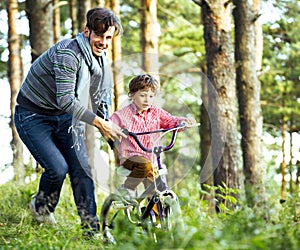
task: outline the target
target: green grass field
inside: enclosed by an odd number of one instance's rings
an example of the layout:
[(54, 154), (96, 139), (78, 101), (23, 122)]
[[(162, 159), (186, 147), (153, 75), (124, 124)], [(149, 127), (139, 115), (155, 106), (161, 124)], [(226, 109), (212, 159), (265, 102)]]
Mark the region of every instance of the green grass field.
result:
[[(0, 249), (88, 249), (148, 249), (160, 249), (164, 250), (171, 249), (239, 250), (246, 249), (298, 250), (300, 245), (300, 203), (299, 198), (290, 197), (284, 204), (280, 204), (277, 198), (273, 198), (269, 190), (270, 197), (266, 208), (252, 209), (244, 206), (240, 200), (238, 209), (232, 210), (228, 209), (224, 212), (217, 214), (212, 214), (208, 212), (207, 204), (199, 199), (200, 189), (191, 183), (196, 180), (191, 179), (183, 182), (176, 189), (181, 201), (185, 229), (181, 232), (176, 232), (173, 240), (167, 232), (158, 233), (158, 240), (156, 244), (149, 235), (140, 233), (139, 229), (125, 221), (117, 229), (118, 245), (105, 245), (101, 239), (88, 239), (83, 237), (80, 227), (80, 221), (76, 211), (70, 186), (68, 181), (65, 182), (59, 204), (54, 214), (59, 225), (55, 228), (49, 226), (36, 224), (28, 207), (31, 197), (35, 193), (38, 183), (37, 181), (21, 186), (13, 182), (0, 185)], [(101, 204), (106, 196), (100, 192), (97, 196), (99, 213)], [(268, 219), (263, 217), (267, 213)]]

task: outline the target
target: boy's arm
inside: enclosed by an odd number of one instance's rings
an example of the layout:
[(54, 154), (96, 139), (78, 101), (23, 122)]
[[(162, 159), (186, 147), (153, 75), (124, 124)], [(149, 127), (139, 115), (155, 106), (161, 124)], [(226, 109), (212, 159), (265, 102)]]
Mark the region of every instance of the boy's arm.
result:
[(186, 122), (188, 125), (192, 125), (196, 123), (196, 122), (194, 118), (190, 116), (186, 117), (174, 116), (172, 115), (168, 112), (162, 109), (161, 110), (160, 114), (161, 128), (168, 128), (175, 127), (179, 125), (183, 122)]

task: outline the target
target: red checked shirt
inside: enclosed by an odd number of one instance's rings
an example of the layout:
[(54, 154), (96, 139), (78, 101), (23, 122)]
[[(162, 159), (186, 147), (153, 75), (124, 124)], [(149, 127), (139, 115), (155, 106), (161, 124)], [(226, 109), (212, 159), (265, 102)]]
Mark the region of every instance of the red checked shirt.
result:
[[(134, 103), (132, 103), (127, 106), (113, 113), (110, 119), (113, 122), (118, 125), (121, 129), (125, 128), (134, 133), (141, 132), (172, 128), (180, 124), (186, 118), (173, 116), (166, 111), (158, 107), (152, 106), (147, 110), (141, 113), (138, 112)], [(125, 139), (123, 137), (118, 149), (119, 163), (121, 164), (127, 159), (133, 156), (142, 156), (152, 161), (152, 154), (143, 151), (137, 144), (131, 136)], [(159, 132), (154, 134), (140, 135), (138, 137), (142, 143), (146, 148), (153, 148), (153, 145), (157, 145), (160, 136)]]

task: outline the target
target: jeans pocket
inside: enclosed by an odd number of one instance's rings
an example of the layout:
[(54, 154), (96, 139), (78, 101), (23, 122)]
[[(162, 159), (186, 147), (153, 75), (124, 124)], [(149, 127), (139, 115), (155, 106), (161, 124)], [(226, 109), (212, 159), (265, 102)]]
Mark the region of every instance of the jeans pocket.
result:
[(16, 109), (14, 122), (16, 128), (19, 133), (25, 132), (25, 131), (33, 129), (33, 128), (36, 124), (36, 120), (38, 116), (38, 114), (34, 112), (28, 110), (21, 107), (17, 107)]
[(34, 119), (38, 114), (30, 111), (23, 111), (18, 114), (19, 118), (19, 121), (22, 122), (26, 122)]

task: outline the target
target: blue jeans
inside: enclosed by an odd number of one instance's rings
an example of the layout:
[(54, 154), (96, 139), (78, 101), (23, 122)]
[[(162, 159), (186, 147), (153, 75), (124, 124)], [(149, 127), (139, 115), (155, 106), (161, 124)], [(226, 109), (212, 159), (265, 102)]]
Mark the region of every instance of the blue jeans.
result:
[(53, 212), (58, 204), (62, 186), (68, 172), (69, 175), (74, 198), (79, 215), (81, 219), (82, 225), (98, 230), (99, 226), (98, 219), (96, 213), (96, 205), (94, 192), (95, 188), (91, 173), (91, 168), (89, 164), (85, 145), (84, 138), (80, 138), (81, 142), (81, 146), (80, 151), (73, 146), (73, 141), (72, 134), (69, 130), (72, 123), (72, 116), (66, 113), (61, 115), (51, 116), (38, 114), (20, 106), (16, 106), (14, 119), (15, 125), (20, 137), (37, 162), (43, 167), (44, 171), (41, 175), (38, 192), (36, 198), (36, 210), (40, 213)]

